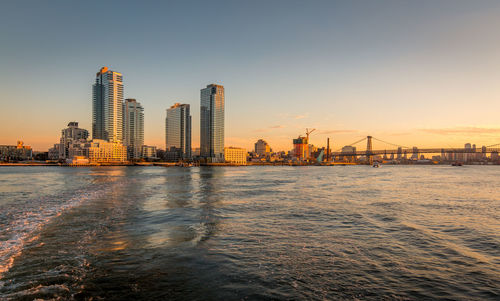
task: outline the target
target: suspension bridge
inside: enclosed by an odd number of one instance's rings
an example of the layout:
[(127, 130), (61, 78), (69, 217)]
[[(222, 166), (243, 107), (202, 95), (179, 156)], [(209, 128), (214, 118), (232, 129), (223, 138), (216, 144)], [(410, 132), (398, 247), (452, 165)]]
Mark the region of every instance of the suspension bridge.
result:
[[(397, 156), (399, 160), (401, 158), (406, 158), (409, 154), (413, 158), (418, 159), (420, 154), (440, 154), (444, 156), (448, 156), (452, 158), (456, 158), (458, 154), (474, 154), (499, 153), (500, 151), (500, 143), (483, 147), (476, 149), (475, 147), (465, 148), (427, 148), (409, 147), (388, 142), (371, 136), (365, 137), (346, 146), (352, 148), (346, 152), (345, 147), (341, 149), (332, 152), (326, 156), (337, 157), (345, 157), (356, 158), (359, 156), (365, 156), (370, 164), (373, 162), (373, 156), (385, 155), (383, 156)], [(373, 149), (373, 141), (375, 140), (391, 147), (387, 149)], [(366, 150), (357, 150), (354, 151), (354, 146), (362, 144), (362, 142), (366, 142)]]

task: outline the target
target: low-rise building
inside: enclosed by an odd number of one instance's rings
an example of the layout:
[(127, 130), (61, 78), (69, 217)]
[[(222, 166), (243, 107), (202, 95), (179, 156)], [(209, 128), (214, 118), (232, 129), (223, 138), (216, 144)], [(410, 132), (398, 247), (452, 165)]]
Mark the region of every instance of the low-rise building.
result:
[(225, 147), (224, 150), (224, 157), (226, 162), (235, 164), (246, 165), (247, 163), (247, 153), (246, 149), (234, 147)]
[(88, 157), (91, 162), (101, 163), (112, 162), (127, 162), (127, 147), (122, 144), (118, 142), (110, 142), (103, 140), (97, 139), (93, 139), (90, 143), (88, 150)]
[(157, 150), (156, 146), (153, 146), (143, 145), (141, 155), (142, 153), (142, 158), (147, 159), (156, 159), (157, 157)]
[(71, 164), (78, 164), (76, 165), (83, 164), (89, 164), (90, 162), (91, 161), (87, 158), (83, 156), (73, 156), (72, 159), (66, 159), (66, 163)]
[(345, 145), (347, 146), (342, 147), (341, 154), (342, 154), (339, 158), (339, 160), (346, 162), (355, 162), (357, 158), (356, 155), (356, 147), (349, 145)]
[(83, 149), (86, 142), (89, 135), (88, 131), (85, 129), (79, 128), (78, 123), (79, 122), (73, 121), (68, 123), (67, 128), (63, 129), (61, 132), (60, 144), (59, 149), (59, 159), (71, 159), (75, 156), (86, 156), (86, 155)]
[(59, 160), (60, 150), (60, 144), (54, 144), (54, 146), (48, 150), (48, 160)]
[(0, 145), (0, 160), (14, 160), (18, 161), (27, 160), (31, 160), (32, 158), (32, 150), (30, 146), (25, 146), (23, 142), (24, 141), (17, 141), (17, 145)]

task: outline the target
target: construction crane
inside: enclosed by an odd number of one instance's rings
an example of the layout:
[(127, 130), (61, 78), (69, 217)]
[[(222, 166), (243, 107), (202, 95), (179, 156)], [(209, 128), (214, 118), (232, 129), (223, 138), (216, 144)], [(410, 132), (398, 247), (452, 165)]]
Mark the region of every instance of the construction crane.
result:
[(309, 131), (309, 130), (307, 127), (306, 130), (307, 143), (309, 143), (309, 135), (317, 129), (313, 129)]

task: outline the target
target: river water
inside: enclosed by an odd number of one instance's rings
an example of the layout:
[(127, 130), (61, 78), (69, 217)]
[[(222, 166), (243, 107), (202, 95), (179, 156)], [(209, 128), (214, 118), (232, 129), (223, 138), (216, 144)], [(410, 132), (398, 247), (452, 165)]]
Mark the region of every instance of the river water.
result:
[(70, 168), (58, 167), (0, 167), (0, 300), (64, 299), (86, 300), (113, 299), (157, 300), (162, 299), (195, 300), (260, 300), (264, 299), (297, 300), (415, 300), (438, 299), (471, 300), (500, 300), (500, 166), (384, 166), (378, 169), (367, 166), (323, 167), (256, 167), (197, 167), (193, 168), (131, 167)]

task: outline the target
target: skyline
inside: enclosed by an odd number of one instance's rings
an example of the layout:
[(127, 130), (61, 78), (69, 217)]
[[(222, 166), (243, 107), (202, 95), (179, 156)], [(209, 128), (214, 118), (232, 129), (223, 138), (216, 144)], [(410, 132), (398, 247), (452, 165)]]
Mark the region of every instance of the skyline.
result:
[[(199, 2), (199, 7), (180, 4), (143, 6), (124, 2), (115, 14), (109, 14), (107, 22), (123, 25), (111, 37), (92, 34), (101, 16), (92, 13), (92, 5), (59, 2), (46, 5), (34, 2), (20, 8), (10, 3), (2, 4), (0, 36), (3, 40), (0, 79), (0, 96), (3, 108), (0, 114), (0, 144), (11, 144), (21, 139), (36, 150), (45, 150), (58, 141), (60, 131), (69, 121), (78, 121), (81, 128), (91, 131), (91, 86), (96, 69), (105, 66), (124, 75), (124, 98), (134, 98), (144, 106), (145, 144), (164, 148), (164, 126), (165, 110), (177, 102), (191, 104), (193, 120), (193, 148), (199, 147), (199, 89), (213, 83), (226, 87), (226, 145), (250, 149), (258, 139), (265, 139), (274, 150), (292, 150), (292, 139), (304, 134), (306, 128), (317, 128), (310, 140), (315, 146), (323, 146), (329, 136), (334, 150), (370, 134), (401, 145), (424, 147), (447, 146), (459, 147), (468, 142), (480, 145), (500, 143), (500, 123), (496, 116), (500, 106), (500, 38), (495, 32), (500, 22), (496, 17), (500, 11), (500, 4), (488, 1), (472, 4), (454, 1), (413, 3), (386, 1), (384, 6), (362, 1), (354, 4), (319, 2), (311, 6), (295, 2), (264, 4), (219, 2), (214, 5), (214, 23), (206, 24), (200, 20), (206, 6)], [(105, 3), (103, 9), (111, 7), (113, 3)]]

